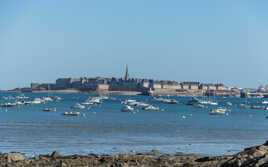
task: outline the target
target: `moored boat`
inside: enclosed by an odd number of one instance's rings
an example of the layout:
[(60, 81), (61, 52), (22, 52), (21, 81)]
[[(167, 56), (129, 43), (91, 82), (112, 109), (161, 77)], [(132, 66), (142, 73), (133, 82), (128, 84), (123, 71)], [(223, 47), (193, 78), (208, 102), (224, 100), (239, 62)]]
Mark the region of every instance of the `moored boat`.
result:
[(260, 103), (264, 104), (268, 104), (268, 101), (265, 100)]
[(123, 112), (133, 112), (134, 111), (134, 107), (133, 109), (132, 107), (128, 105), (124, 105), (124, 107), (120, 110)]
[(143, 110), (157, 111), (161, 110), (160, 109), (159, 107), (155, 107), (151, 105), (148, 106), (143, 108)]
[(65, 112), (63, 113), (62, 114), (62, 115), (67, 116), (79, 116), (80, 114), (80, 112)]
[(52, 110), (49, 108), (44, 108), (43, 111), (46, 112), (50, 112)]
[(85, 109), (85, 106), (78, 103), (76, 105), (72, 106), (71, 105), (71, 109)]
[(227, 110), (226, 108), (215, 108), (217, 109), (213, 109), (210, 111), (210, 115), (225, 115)]

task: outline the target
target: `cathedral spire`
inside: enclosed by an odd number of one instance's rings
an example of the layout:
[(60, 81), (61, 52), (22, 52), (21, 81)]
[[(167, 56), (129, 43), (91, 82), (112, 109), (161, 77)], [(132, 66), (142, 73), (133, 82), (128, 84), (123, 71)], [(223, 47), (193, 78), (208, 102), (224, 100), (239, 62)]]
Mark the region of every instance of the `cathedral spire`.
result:
[(126, 71), (124, 79), (127, 80), (131, 79), (130, 78), (128, 71), (128, 66), (126, 66)]

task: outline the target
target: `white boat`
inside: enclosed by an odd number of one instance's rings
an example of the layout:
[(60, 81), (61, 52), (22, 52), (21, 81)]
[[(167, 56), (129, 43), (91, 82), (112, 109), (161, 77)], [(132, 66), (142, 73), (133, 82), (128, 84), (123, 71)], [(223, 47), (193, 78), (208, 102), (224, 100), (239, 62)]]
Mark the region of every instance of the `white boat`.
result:
[(219, 103), (215, 102), (210, 101), (209, 104), (210, 105), (219, 105), (217, 104)]
[(27, 97), (22, 94), (22, 95), (14, 97), (17, 99), (29, 99), (29, 97)]
[(225, 115), (227, 110), (226, 108), (215, 108), (217, 109), (212, 109), (210, 112), (211, 115)]
[(101, 104), (102, 102), (102, 98), (100, 97), (91, 97), (93, 98), (89, 98), (83, 103), (87, 105), (96, 104)]
[(133, 112), (134, 110), (134, 108), (130, 107), (132, 106), (126, 105), (120, 110), (123, 112)]
[(16, 106), (16, 103), (6, 103), (1, 106), (3, 107), (12, 107)]
[(178, 104), (178, 101), (174, 99), (167, 99), (160, 97), (161, 98), (153, 97), (153, 99), (154, 101), (166, 103), (171, 104)]
[(44, 108), (43, 111), (46, 112), (50, 112), (52, 110), (49, 108)]
[(206, 107), (202, 104), (195, 104), (192, 106), (199, 108), (204, 108)]
[(67, 116), (79, 116), (80, 114), (80, 112), (65, 112), (63, 113), (62, 114), (62, 115)]
[(44, 97), (43, 100), (49, 102), (47, 101), (52, 101), (54, 100), (50, 97)]
[(142, 107), (146, 107), (151, 106), (149, 104), (142, 102), (137, 102), (139, 103), (135, 106)]
[(250, 108), (250, 105), (242, 103), (237, 105), (239, 106), (237, 107), (244, 108)]
[(262, 101), (262, 104), (268, 104), (268, 101), (264, 101), (266, 100)]
[(159, 111), (160, 109), (160, 108), (152, 106), (152, 105), (142, 108), (145, 110), (155, 111)]
[(24, 101), (24, 105), (28, 105), (33, 103), (30, 101)]
[(200, 100), (199, 102), (200, 104), (213, 105), (218, 105), (218, 103), (216, 102), (210, 101), (206, 101)]
[(128, 99), (125, 100), (120, 103), (123, 104), (130, 104), (128, 103), (135, 104), (137, 101), (136, 100)]
[(17, 103), (16, 101), (16, 105), (22, 105), (26, 104), (22, 101), (18, 101)]
[(95, 103), (89, 102), (83, 102), (82, 105), (91, 105)]
[(226, 105), (228, 106), (232, 106), (232, 103), (231, 102), (227, 102)]
[(32, 102), (32, 104), (41, 104), (43, 102), (42, 99), (38, 98), (35, 98)]
[(51, 98), (53, 99), (51, 100), (60, 101), (63, 99), (60, 97), (56, 96)]
[(262, 106), (253, 105), (249, 107), (252, 109), (265, 109), (265, 107), (263, 106)]
[(77, 104), (71, 107), (71, 109), (85, 109), (86, 107), (85, 106), (78, 103)]

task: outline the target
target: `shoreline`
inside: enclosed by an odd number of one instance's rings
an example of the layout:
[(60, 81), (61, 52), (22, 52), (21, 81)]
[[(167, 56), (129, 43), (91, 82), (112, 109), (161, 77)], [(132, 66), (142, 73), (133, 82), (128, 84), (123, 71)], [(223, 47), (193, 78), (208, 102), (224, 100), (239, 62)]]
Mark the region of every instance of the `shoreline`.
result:
[(255, 166), (264, 167), (268, 165), (268, 141), (264, 144), (259, 146), (255, 146), (247, 148), (243, 151), (233, 155), (214, 156), (208, 157), (203, 157), (199, 155), (195, 154), (181, 154), (175, 155), (161, 154), (156, 150), (152, 150), (151, 152), (143, 154), (144, 153), (130, 154), (102, 155), (91, 154), (85, 155), (79, 155), (61, 156), (59, 152), (54, 152), (50, 155), (41, 155), (30, 158), (26, 158), (23, 154), (16, 152), (0, 154), (0, 166), (12, 166), (16, 167), (27, 166), (31, 167), (34, 166), (59, 166), (63, 167), (72, 166), (120, 166), (124, 167), (135, 166), (151, 167), (158, 166), (164, 166), (169, 167), (173, 166), (182, 167), (186, 166), (188, 167), (192, 167), (196, 166), (201, 167), (240, 167)]
[(24, 93), (64, 93), (81, 94), (97, 94), (102, 95), (100, 94), (107, 95), (142, 95), (142, 92), (130, 91), (82, 91), (74, 89), (68, 89), (64, 90), (37, 90), (26, 92), (15, 90), (10, 90), (4, 91), (2, 92), (7, 92)]

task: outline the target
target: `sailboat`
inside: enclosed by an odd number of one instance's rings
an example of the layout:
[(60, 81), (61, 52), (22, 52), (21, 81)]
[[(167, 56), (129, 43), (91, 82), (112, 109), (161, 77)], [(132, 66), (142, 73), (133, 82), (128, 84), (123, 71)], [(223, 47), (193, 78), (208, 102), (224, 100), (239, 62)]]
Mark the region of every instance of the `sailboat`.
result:
[[(219, 104), (218, 103), (214, 101), (210, 100), (210, 91), (208, 95), (209, 96), (207, 100), (204, 99), (200, 100), (199, 99), (199, 104), (204, 105), (211, 105), (215, 106)], [(214, 91), (214, 93), (215, 93), (215, 92)], [(213, 96), (214, 96), (214, 95), (213, 94)]]
[[(43, 98), (43, 99), (45, 102), (52, 101), (53, 101), (52, 98), (49, 97), (49, 85), (48, 83), (47, 95), (48, 96)], [(45, 112), (49, 112), (52, 110), (48, 107), (46, 107), (42, 110)]]

